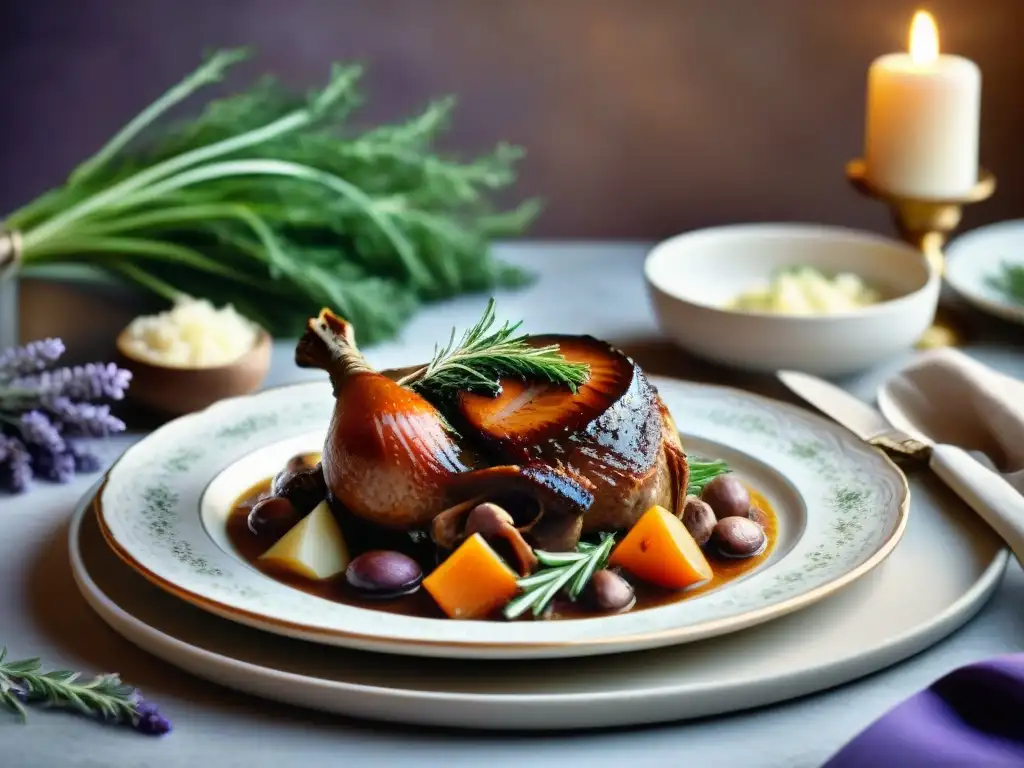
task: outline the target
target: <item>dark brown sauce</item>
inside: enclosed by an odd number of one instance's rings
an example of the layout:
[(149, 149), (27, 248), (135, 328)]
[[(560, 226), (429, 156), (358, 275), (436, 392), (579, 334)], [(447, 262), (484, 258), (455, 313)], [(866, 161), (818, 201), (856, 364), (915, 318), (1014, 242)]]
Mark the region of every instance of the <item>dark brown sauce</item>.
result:
[[(357, 607), (425, 618), (447, 618), (424, 588), (413, 594), (387, 600), (367, 599), (356, 592), (346, 583), (344, 573), (330, 580), (312, 581), (260, 561), (259, 557), (275, 543), (279, 536), (257, 535), (248, 528), (247, 519), (250, 508), (259, 498), (269, 493), (271, 478), (251, 487), (237, 499), (227, 521), (227, 536), (238, 553), (253, 567), (273, 578), (308, 593), (329, 600)], [(750, 558), (734, 559), (707, 553), (714, 575), (711, 580), (683, 591), (670, 591), (626, 577), (634, 587), (637, 600), (631, 612), (657, 607), (689, 599), (718, 588), (754, 570), (770, 555), (777, 538), (777, 516), (768, 501), (754, 489), (750, 489), (752, 500), (765, 514), (767, 545), (761, 554)], [(432, 568), (433, 546), (429, 544), (416, 545), (407, 534), (374, 531), (369, 538), (358, 522), (342, 516), (341, 524), (353, 557), (368, 549), (395, 549), (415, 557), (424, 568), (425, 576)], [(556, 599), (550, 619), (594, 618), (600, 614), (580, 604)], [(502, 620), (499, 612), (494, 618)]]

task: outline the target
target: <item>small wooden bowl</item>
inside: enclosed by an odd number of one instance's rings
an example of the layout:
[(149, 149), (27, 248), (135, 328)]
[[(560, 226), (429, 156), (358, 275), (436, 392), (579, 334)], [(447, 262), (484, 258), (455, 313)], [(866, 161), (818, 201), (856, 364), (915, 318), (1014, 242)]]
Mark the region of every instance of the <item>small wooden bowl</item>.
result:
[(201, 410), (224, 398), (247, 394), (259, 388), (270, 367), (272, 339), (266, 331), (261, 331), (252, 349), (230, 364), (214, 367), (186, 367), (161, 365), (137, 359), (126, 351), (127, 329), (117, 337), (118, 364), (132, 373), (132, 380), (127, 393), (128, 400), (167, 416), (178, 416)]

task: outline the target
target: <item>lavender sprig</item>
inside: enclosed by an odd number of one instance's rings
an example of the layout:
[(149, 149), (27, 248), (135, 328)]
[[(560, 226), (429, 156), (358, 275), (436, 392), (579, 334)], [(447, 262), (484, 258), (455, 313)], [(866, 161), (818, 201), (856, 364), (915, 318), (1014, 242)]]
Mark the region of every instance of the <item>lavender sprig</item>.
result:
[(63, 453), (66, 447), (65, 442), (58, 429), (45, 414), (36, 410), (22, 414), (18, 424), (23, 442), (30, 448), (34, 447), (53, 453)]
[(137, 690), (123, 683), (117, 674), (101, 675), (84, 681), (80, 673), (64, 670), (40, 672), (42, 662), (37, 658), (5, 663), (7, 648), (0, 649), (0, 705), (19, 716), (24, 721), (27, 716), (26, 705), (36, 705), (46, 708), (71, 710), (102, 721), (129, 725), (139, 732), (149, 735), (164, 735), (172, 729), (170, 721), (162, 715), (154, 704), (143, 699)]
[(45, 339), (0, 353), (0, 490), (18, 493), (25, 490), (33, 476), (55, 482), (68, 482), (76, 472), (95, 472), (101, 467), (95, 456), (68, 443), (67, 436), (104, 437), (125, 430), (125, 423), (110, 413), (110, 407), (97, 401), (123, 399), (132, 375), (113, 364), (92, 363), (84, 366), (53, 368), (65, 349), (60, 339)]
[(17, 378), (10, 382), (9, 389), (35, 392), (40, 397), (64, 397), (76, 400), (94, 400), (104, 398), (115, 400), (122, 400), (131, 378), (131, 372), (118, 368), (114, 363), (104, 364), (92, 363), (84, 366), (68, 367), (38, 373), (32, 376)]
[(49, 338), (31, 342), (26, 345), (12, 348), (0, 353), (0, 381), (7, 381), (14, 378), (40, 372), (52, 366), (62, 355), (65, 350), (63, 342), (56, 338)]
[(32, 478), (31, 459), (30, 454), (20, 440), (0, 433), (0, 487), (12, 493), (20, 493), (26, 490)]
[(75, 472), (75, 459), (68, 451), (57, 453), (44, 450), (30, 450), (33, 474), (47, 481), (64, 484), (69, 482), (73, 479)]
[(73, 458), (75, 472), (80, 473), (94, 473), (99, 471), (101, 467), (101, 463), (98, 457), (91, 453), (80, 449), (77, 445), (68, 444), (68, 454)]
[(62, 426), (73, 434), (96, 437), (105, 437), (122, 431), (126, 428), (124, 422), (110, 413), (109, 406), (89, 403), (75, 403), (65, 397), (57, 397), (44, 400), (43, 405)]

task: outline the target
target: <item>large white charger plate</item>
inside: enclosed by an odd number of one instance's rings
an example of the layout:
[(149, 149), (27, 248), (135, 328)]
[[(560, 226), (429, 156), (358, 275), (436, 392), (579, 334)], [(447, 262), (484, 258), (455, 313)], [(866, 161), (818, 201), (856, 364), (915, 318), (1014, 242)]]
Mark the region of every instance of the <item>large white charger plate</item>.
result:
[(1011, 220), (975, 229), (953, 240), (946, 248), (946, 279), (950, 286), (969, 303), (979, 310), (1012, 322), (1024, 324), (1024, 304), (1015, 303), (988, 282), (998, 274), (1003, 263), (1024, 267), (1024, 220)]
[(194, 675), (255, 696), (345, 715), (420, 725), (496, 729), (550, 729), (597, 728), (671, 721), (761, 706), (832, 687), (879, 670), (928, 647), (961, 626), (979, 610), (998, 585), (1009, 555), (991, 531), (946, 488), (926, 477), (913, 483), (914, 512), (902, 544), (884, 564), (850, 587), (808, 609), (746, 631), (678, 647), (598, 658), (520, 661), (421, 660), (334, 648), (267, 634), (213, 616), (161, 592), (124, 565), (105, 545), (90, 506), (96, 489), (83, 499), (70, 525), (69, 546), (73, 575), (86, 601), (110, 627), (142, 649)]
[(99, 523), (109, 543), (122, 559), (162, 589), (217, 615), (271, 632), (343, 647), (410, 655), (473, 658), (547, 658), (633, 651), (687, 642), (743, 629), (807, 606), (871, 571), (894, 549), (906, 525), (909, 496), (905, 476), (884, 456), (835, 425), (799, 408), (736, 390), (666, 379), (656, 385), (682, 431), (688, 451), (726, 459), (739, 476), (750, 481), (769, 499), (779, 516), (779, 535), (773, 552), (757, 569), (719, 589), (666, 606), (608, 617), (546, 622), (456, 621), (398, 615), (330, 602), (267, 577), (240, 558), (227, 540), (225, 522), (233, 500), (256, 482), (276, 472), (293, 453), (320, 448), (334, 402), (327, 382), (288, 386), (222, 402), (202, 412), (173, 421), (129, 449), (110, 471), (99, 500)]

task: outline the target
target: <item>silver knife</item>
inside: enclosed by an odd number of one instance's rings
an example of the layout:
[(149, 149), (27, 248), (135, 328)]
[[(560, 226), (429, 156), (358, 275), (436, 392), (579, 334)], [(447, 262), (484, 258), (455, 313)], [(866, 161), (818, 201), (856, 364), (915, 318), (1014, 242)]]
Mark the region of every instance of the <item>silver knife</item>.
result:
[(810, 375), (792, 371), (779, 371), (776, 376), (793, 392), (867, 443), (881, 450), (902, 465), (926, 466), (979, 515), (1004, 541), (1024, 565), (1024, 497), (999, 474), (988, 469), (962, 449), (952, 445), (933, 443), (917, 439), (893, 427), (879, 411), (835, 385)]

